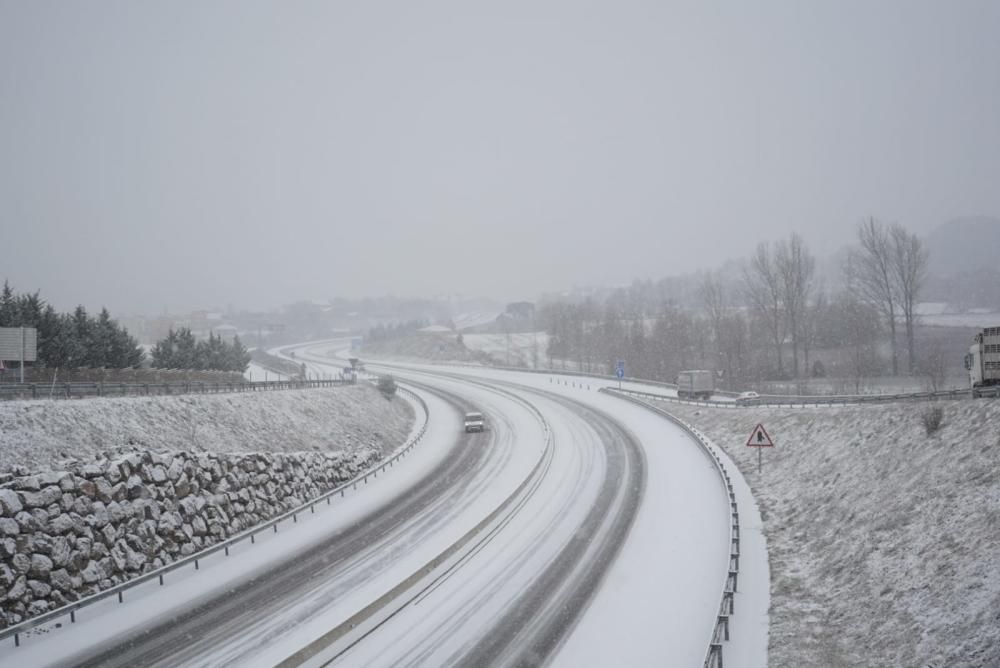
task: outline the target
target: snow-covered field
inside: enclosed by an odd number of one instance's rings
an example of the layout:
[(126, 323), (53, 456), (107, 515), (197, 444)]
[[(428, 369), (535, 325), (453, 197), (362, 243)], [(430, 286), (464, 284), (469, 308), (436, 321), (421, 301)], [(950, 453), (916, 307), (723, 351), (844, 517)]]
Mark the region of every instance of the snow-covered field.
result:
[(275, 380), (280, 381), (287, 380), (287, 376), (284, 375), (251, 362), (244, 373), (244, 377), (248, 380), (254, 382)]
[(457, 331), (491, 323), (496, 320), (501, 313), (497, 311), (478, 312), (470, 312), (457, 315), (453, 318), (453, 322)]
[[(1000, 529), (1000, 401), (982, 400), (794, 410), (767, 408), (737, 411), (664, 404), (666, 409), (698, 425), (734, 458), (751, 484), (764, 516), (772, 572), (770, 658), (771, 666), (1000, 666), (1000, 569), (996, 569)], [(763, 451), (763, 474), (757, 474), (757, 453), (744, 445), (756, 422), (763, 422), (777, 446)], [(933, 436), (926, 436), (919, 415), (936, 404), (944, 409), (943, 427)]]
[(991, 326), (995, 326), (995, 323), (1000, 322), (1000, 313), (967, 313), (963, 314), (936, 314), (922, 315), (920, 319), (922, 324), (935, 326), (958, 327), (973, 327), (978, 328)]
[(530, 368), (541, 368), (547, 361), (546, 351), (549, 337), (545, 332), (526, 333), (498, 334), (467, 334), (462, 337), (467, 348), (484, 352), (490, 354), (500, 364), (514, 366), (524, 366)]
[(318, 389), (273, 391), (254, 393), (117, 398), (96, 398), (67, 401), (12, 401), (0, 403), (0, 469), (18, 465), (34, 470), (57, 468), (57, 462), (68, 459), (90, 460), (103, 452), (127, 449), (210, 451), (218, 452), (340, 450), (362, 445), (375, 445), (386, 450), (404, 441), (413, 420), (412, 410), (405, 401), (388, 401), (368, 383), (354, 386)]

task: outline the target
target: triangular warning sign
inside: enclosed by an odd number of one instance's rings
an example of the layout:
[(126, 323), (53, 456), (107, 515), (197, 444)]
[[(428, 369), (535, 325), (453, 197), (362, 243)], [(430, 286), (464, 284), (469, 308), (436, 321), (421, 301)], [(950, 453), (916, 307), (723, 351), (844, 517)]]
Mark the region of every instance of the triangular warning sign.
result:
[(774, 443), (766, 431), (762, 424), (758, 423), (752, 432), (746, 444), (749, 447), (774, 447)]

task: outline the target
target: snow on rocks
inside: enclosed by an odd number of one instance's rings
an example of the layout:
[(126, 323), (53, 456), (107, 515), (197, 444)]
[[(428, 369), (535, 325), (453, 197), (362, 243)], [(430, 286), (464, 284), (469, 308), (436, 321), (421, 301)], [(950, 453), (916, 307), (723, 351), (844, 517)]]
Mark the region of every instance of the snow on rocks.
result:
[[(762, 508), (772, 574), (769, 663), (775, 666), (1000, 666), (1000, 571), (996, 568), (1000, 531), (1000, 400), (937, 402), (945, 410), (942, 429), (928, 437), (920, 420), (930, 403), (800, 409), (762, 408), (727, 410), (666, 404), (664, 408), (697, 426), (736, 460)], [(758, 476), (756, 450), (743, 445), (757, 422), (763, 423), (777, 444), (763, 453), (763, 472)]]
[[(193, 553), (258, 524), (339, 485), (380, 459), (380, 449), (366, 446), (353, 452), (255, 453), (156, 453), (141, 451), (39, 476), (17, 477), (5, 483), (0, 495), (0, 534), (10, 538), (0, 541), (0, 608), (4, 614), (0, 622), (4, 627), (109, 587)], [(86, 492), (88, 482), (106, 491), (107, 503)], [(165, 471), (174, 471), (177, 483), (184, 482), (182, 497)], [(125, 478), (112, 486), (107, 477)], [(69, 480), (76, 491), (63, 493)]]

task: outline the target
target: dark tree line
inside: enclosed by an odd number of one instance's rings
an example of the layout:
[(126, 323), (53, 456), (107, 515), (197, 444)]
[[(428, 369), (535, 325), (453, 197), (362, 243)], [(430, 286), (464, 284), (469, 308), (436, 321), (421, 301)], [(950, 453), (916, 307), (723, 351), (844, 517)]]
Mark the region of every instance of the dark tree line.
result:
[(182, 328), (176, 331), (170, 330), (167, 337), (157, 342), (151, 351), (152, 365), (155, 368), (229, 371), (242, 373), (246, 370), (251, 360), (251, 355), (237, 336), (230, 342), (225, 341), (220, 337), (210, 333), (208, 340), (197, 340), (189, 328)]
[(123, 368), (140, 366), (146, 357), (134, 337), (111, 316), (105, 307), (97, 317), (90, 316), (81, 304), (71, 313), (59, 313), (42, 299), (39, 292), (16, 294), (6, 281), (0, 299), (0, 327), (33, 327), (37, 329), (38, 359), (35, 365), (51, 368)]

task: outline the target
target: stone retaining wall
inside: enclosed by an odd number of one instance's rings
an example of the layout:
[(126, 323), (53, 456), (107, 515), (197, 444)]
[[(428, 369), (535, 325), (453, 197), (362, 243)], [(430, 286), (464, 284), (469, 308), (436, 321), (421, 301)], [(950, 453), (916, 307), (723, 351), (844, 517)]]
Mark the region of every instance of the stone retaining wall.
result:
[(313, 498), (351, 478), (381, 458), (378, 448), (364, 447), (353, 453), (176, 453), (134, 452), (88, 464), (71, 463), (67, 470), (15, 477), (9, 474), (0, 479), (0, 629), (120, 583), (216, 543)]

